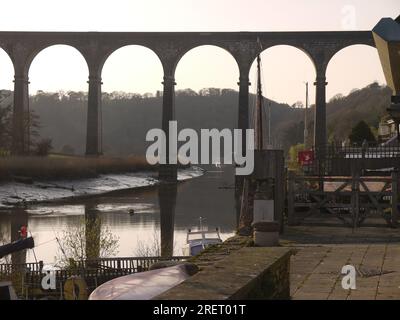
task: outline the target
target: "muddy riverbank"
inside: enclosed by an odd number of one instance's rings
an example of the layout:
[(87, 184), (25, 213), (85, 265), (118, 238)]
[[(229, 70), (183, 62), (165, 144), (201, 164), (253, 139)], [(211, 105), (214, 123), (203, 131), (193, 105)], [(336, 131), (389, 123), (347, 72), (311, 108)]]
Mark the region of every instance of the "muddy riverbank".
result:
[[(90, 197), (128, 189), (145, 188), (153, 187), (159, 183), (156, 172), (150, 171), (145, 171), (141, 172), (108, 174), (102, 174), (94, 178), (75, 179), (38, 180), (31, 183), (15, 182), (5, 182), (0, 184), (0, 209), (21, 205), (48, 202), (69, 199)], [(205, 171), (198, 167), (191, 167), (178, 170), (178, 180), (182, 181), (201, 176)]]

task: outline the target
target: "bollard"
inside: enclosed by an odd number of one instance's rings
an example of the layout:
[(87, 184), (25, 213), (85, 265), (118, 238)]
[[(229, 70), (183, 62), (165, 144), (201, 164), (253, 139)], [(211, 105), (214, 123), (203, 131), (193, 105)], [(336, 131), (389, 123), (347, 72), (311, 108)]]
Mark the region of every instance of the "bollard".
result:
[(255, 245), (260, 247), (279, 246), (279, 236), (280, 226), (277, 221), (269, 221), (261, 220), (263, 221), (253, 222), (252, 226), (254, 230), (253, 236)]

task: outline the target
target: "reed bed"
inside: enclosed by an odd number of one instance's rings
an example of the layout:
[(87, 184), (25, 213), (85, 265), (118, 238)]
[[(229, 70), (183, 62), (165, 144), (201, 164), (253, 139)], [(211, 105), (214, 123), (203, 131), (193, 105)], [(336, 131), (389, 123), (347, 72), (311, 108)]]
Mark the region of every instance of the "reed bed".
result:
[(100, 174), (111, 173), (133, 172), (147, 170), (154, 170), (158, 167), (149, 165), (144, 157), (137, 156), (119, 157), (84, 157), (53, 155), (46, 157), (6, 157), (0, 158), (0, 180), (5, 181), (17, 179), (56, 179), (83, 178), (94, 177)]

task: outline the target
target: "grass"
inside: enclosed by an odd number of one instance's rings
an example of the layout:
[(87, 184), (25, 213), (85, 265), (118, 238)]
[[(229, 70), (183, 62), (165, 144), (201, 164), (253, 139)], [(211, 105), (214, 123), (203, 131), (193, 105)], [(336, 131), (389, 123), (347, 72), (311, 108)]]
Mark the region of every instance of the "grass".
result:
[(158, 166), (149, 165), (144, 157), (135, 156), (123, 157), (84, 157), (57, 155), (58, 154), (45, 157), (8, 157), (0, 158), (0, 181), (9, 181), (19, 177), (38, 179), (54, 179), (77, 178), (83, 178), (94, 177), (100, 174), (111, 173), (132, 172), (146, 170), (155, 170)]

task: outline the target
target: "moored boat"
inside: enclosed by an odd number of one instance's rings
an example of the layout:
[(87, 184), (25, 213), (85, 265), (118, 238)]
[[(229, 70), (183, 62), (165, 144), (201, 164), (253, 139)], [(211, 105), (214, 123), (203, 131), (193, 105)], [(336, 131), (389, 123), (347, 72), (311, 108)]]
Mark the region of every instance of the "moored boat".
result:
[(183, 251), (183, 255), (188, 256), (194, 256), (198, 254), (203, 250), (209, 246), (214, 244), (223, 243), (219, 233), (219, 229), (212, 230), (204, 229), (202, 222), (204, 218), (200, 217), (199, 230), (197, 231), (193, 231), (189, 229), (187, 234), (186, 243), (182, 250)]

